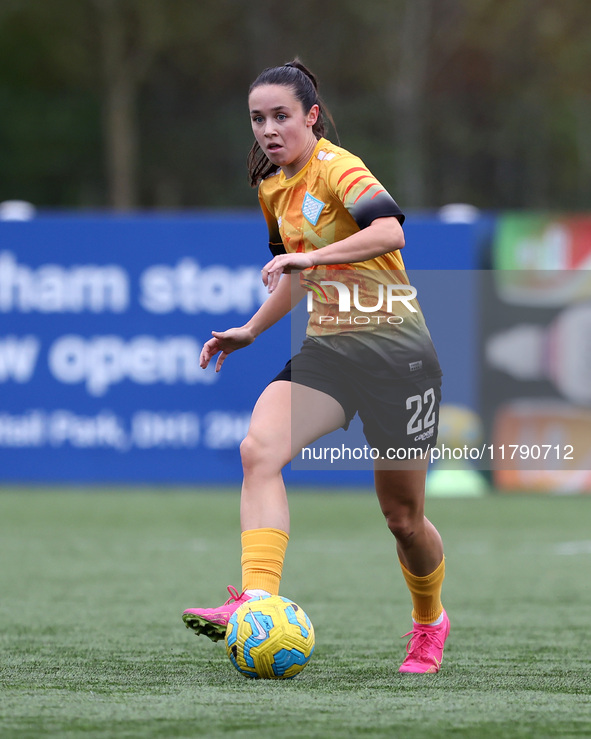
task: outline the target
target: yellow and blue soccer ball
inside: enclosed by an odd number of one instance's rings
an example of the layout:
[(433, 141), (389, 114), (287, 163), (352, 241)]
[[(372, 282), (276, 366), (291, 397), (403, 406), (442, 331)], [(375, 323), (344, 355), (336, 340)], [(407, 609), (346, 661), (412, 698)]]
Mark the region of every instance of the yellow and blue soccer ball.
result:
[(239, 607), (230, 618), (225, 639), (226, 650), (229, 658), (236, 669), (245, 676), (261, 679), (289, 679), (301, 672), (311, 659), (315, 644), (314, 628), (306, 613), (299, 606), (289, 599), (276, 595), (252, 598)]

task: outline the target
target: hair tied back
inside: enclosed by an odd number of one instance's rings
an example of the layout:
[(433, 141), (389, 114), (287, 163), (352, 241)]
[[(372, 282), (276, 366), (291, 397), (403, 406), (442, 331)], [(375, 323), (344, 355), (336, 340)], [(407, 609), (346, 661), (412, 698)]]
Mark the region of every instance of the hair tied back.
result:
[(314, 74), (302, 63), (298, 57), (290, 62), (286, 63), (282, 66), (296, 69), (303, 73), (312, 83), (316, 91), (318, 90), (318, 83), (316, 78)]

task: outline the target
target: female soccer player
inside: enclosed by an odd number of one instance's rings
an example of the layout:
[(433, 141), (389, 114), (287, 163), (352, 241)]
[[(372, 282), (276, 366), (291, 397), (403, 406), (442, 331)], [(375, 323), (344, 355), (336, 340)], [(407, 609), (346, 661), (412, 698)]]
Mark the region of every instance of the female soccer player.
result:
[[(395, 537), (402, 572), (411, 595), (413, 626), (400, 672), (429, 673), (438, 672), (450, 624), (440, 599), (445, 567), (441, 537), (424, 515), (424, 495), (428, 448), (436, 442), (441, 372), (428, 330), (405, 273), (400, 251), (404, 244), (403, 211), (358, 158), (324, 138), (324, 111), (314, 75), (298, 60), (263, 71), (249, 89), (249, 111), (255, 140), (248, 161), (251, 184), (258, 187), (260, 203), (269, 228), (272, 259), (262, 269), (262, 279), (271, 296), (244, 326), (213, 333), (204, 346), (199, 363), (204, 369), (217, 354), (216, 372), (220, 370), (229, 354), (254, 342), (257, 336), (287, 314), (293, 306), (292, 282), (315, 289), (317, 295), (302, 348), (264, 390), (254, 408), (248, 434), (240, 446), (244, 475), (241, 498), (242, 557), (242, 591), (229, 587), (230, 599), (219, 608), (188, 608), (182, 615), (187, 627), (216, 641), (224, 638), (229, 617), (243, 603), (255, 595), (278, 594), (290, 527), (288, 502), (281, 472), (283, 467), (313, 441), (347, 424), (358, 412), (370, 447), (379, 451), (374, 473), (376, 493), (389, 529)], [(391, 451), (411, 447), (427, 453), (421, 464), (388, 464), (381, 460)], [(347, 294), (354, 307), (345, 316)]]

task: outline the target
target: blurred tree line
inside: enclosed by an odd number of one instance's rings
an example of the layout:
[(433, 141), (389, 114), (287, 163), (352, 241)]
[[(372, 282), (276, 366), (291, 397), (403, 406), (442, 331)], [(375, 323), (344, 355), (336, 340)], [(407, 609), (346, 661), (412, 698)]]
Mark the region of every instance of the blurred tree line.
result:
[(246, 103), (248, 86), (262, 69), (300, 56), (319, 76), (323, 96), (336, 121), (340, 143), (361, 156), (404, 208), (434, 208), (450, 202), (468, 202), (482, 208), (588, 209), (591, 202), (591, 7), (588, 0), (318, 0), (249, 0), (0, 0), (0, 200), (22, 198), (42, 207), (113, 207), (123, 210), (138, 207), (256, 207), (256, 197), (246, 183), (245, 158), (252, 139)]

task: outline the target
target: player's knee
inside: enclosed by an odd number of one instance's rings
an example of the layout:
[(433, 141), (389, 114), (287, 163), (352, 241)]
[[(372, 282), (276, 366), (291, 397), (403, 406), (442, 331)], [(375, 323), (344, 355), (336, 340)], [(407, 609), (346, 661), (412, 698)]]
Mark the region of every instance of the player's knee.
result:
[(385, 512), (386, 523), (390, 531), (399, 543), (403, 545), (409, 543), (415, 536), (420, 523), (410, 510), (402, 509), (398, 509), (395, 511)]
[(259, 459), (260, 459), (261, 455), (260, 443), (252, 436), (249, 433), (243, 440), (240, 445), (240, 452), (243, 468), (249, 468), (256, 464)]
[(266, 443), (255, 435), (249, 433), (242, 442), (240, 446), (240, 451), (243, 469), (246, 473), (265, 467), (273, 466), (273, 458), (277, 456), (271, 445)]

